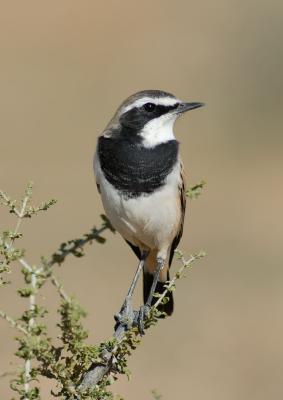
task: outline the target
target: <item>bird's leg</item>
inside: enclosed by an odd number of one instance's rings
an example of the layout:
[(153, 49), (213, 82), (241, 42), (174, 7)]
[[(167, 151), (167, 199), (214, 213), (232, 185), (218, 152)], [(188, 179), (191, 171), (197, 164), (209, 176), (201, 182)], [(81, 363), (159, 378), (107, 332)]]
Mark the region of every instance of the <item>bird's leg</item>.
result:
[(149, 252), (145, 251), (142, 254), (141, 259), (129, 289), (126, 297), (119, 313), (118, 314), (114, 316), (116, 322), (115, 329), (116, 330), (119, 325), (123, 325), (127, 328), (125, 329), (130, 329), (133, 324), (135, 317), (135, 312), (133, 311), (132, 302), (132, 297), (139, 278), (142, 270), (143, 270), (145, 260)]
[(152, 304), (152, 301), (155, 291), (159, 277), (161, 271), (164, 266), (165, 262), (165, 261), (163, 258), (159, 257), (157, 259), (157, 267), (155, 271), (154, 277), (152, 285), (148, 298), (146, 302), (146, 306), (147, 306), (150, 308)]
[(151, 307), (152, 306), (152, 302), (155, 291), (159, 277), (161, 271), (164, 266), (165, 262), (164, 258), (158, 257), (157, 258), (157, 267), (154, 274), (154, 278), (153, 281), (148, 298), (146, 302), (143, 306), (141, 306), (139, 311), (135, 320), (136, 325), (137, 324), (140, 334), (143, 335), (144, 333), (144, 322), (147, 318)]
[(137, 270), (135, 274), (132, 282), (130, 287), (126, 298), (132, 298), (137, 282), (143, 269), (145, 260), (148, 254), (147, 250), (142, 253), (141, 259), (138, 266)]

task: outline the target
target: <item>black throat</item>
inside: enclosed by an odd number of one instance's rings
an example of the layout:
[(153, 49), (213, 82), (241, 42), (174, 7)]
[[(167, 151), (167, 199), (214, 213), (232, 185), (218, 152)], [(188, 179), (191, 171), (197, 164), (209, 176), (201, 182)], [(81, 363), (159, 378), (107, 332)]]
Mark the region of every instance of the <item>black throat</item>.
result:
[(178, 159), (178, 151), (179, 143), (174, 139), (151, 148), (144, 147), (142, 144), (119, 135), (118, 137), (114, 137), (108, 138), (101, 136), (98, 141), (98, 156), (102, 170), (107, 180), (126, 198), (135, 198), (143, 195), (147, 195), (162, 187), (165, 183), (165, 179), (172, 170)]

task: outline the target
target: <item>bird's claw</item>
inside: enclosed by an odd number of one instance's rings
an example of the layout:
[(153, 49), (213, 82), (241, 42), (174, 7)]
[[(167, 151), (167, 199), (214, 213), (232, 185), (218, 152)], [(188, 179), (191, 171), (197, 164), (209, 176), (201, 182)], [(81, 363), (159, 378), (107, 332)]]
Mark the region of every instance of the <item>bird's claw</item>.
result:
[(141, 336), (145, 334), (145, 322), (149, 316), (150, 308), (147, 304), (145, 304), (140, 307), (139, 311), (136, 311), (135, 314), (134, 322), (134, 326), (138, 326), (137, 327)]
[(116, 322), (115, 327), (115, 331), (120, 327), (122, 327), (126, 330), (130, 330), (133, 326), (138, 328), (140, 335), (145, 335), (145, 322), (148, 318), (150, 311), (150, 307), (146, 304), (140, 307), (139, 311), (133, 310), (132, 303), (130, 298), (126, 298), (122, 307), (119, 313), (114, 316)]
[(117, 330), (118, 326), (122, 326), (127, 330), (131, 329), (133, 325), (135, 318), (135, 313), (133, 309), (132, 304), (130, 299), (126, 298), (123, 305), (122, 306), (120, 312), (114, 316), (114, 318), (116, 322), (115, 326), (115, 330)]

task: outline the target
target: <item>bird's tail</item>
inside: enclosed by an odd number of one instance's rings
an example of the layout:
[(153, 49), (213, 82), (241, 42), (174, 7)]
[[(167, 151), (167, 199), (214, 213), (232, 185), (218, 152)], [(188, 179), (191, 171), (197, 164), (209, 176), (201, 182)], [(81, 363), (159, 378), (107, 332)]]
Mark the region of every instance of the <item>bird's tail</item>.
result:
[[(153, 281), (154, 275), (146, 271), (144, 271), (143, 276), (143, 290), (144, 304), (147, 301)], [(168, 297), (168, 302), (165, 304), (160, 304), (158, 307), (158, 311), (163, 312), (164, 312), (168, 315), (172, 315), (174, 306), (173, 296), (172, 292), (168, 292), (166, 295), (167, 299)], [(161, 294), (164, 292), (165, 288), (166, 282), (162, 282), (158, 281), (156, 286), (155, 293)], [(155, 297), (154, 297), (152, 301), (152, 305), (159, 299)], [(170, 280), (169, 273), (169, 271), (167, 271), (167, 281)]]

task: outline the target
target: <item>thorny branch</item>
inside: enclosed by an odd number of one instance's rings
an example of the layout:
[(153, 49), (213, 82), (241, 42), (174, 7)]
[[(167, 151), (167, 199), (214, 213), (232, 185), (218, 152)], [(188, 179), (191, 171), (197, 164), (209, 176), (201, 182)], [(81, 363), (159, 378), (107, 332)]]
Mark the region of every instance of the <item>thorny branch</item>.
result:
[[(10, 199), (1, 191), (1, 196), (6, 202), (10, 206), (10, 210), (17, 215), (17, 221), (16, 226), (11, 236), (11, 240), (7, 247), (7, 252), (8, 256), (13, 249), (13, 245), (16, 237), (17, 237), (22, 220), (26, 215), (26, 210), (31, 198), (32, 192), (32, 183), (29, 183), (26, 189), (25, 193), (20, 210), (16, 208), (15, 204), (11, 203)], [(36, 303), (36, 292), (37, 284), (36, 271), (32, 270), (31, 277), (31, 284), (30, 282), (31, 290), (29, 296), (29, 309), (32, 315), (34, 311)], [(31, 378), (31, 360), (27, 358), (24, 364), (24, 389), (25, 395), (24, 400), (28, 400), (28, 398), (30, 387), (29, 383)], [(19, 324), (12, 322), (12, 319), (6, 316), (6, 319), (12, 324), (23, 331), (27, 336), (35, 325), (35, 318), (31, 316), (28, 321), (28, 330), (22, 328)], [(3, 312), (1, 317), (5, 317)]]
[[(111, 351), (105, 351), (103, 355), (104, 360), (104, 364), (93, 364), (90, 369), (85, 375), (81, 383), (77, 389), (77, 393), (82, 393), (98, 384), (102, 380), (104, 376), (110, 373), (113, 368), (115, 369), (115, 356), (119, 348), (124, 340), (127, 339), (127, 335), (132, 334), (137, 335), (137, 328), (134, 327), (127, 331), (126, 327), (119, 325), (118, 328), (114, 332), (113, 336), (117, 343)], [(176, 280), (181, 278), (185, 270), (191, 267), (194, 262), (204, 256), (204, 251), (194, 255), (191, 255), (187, 261), (180, 251), (176, 251), (178, 257), (181, 261), (182, 265), (173, 278), (168, 283), (164, 291), (150, 310), (149, 320), (146, 326), (147, 329), (156, 322), (156, 314), (158, 305), (166, 299), (166, 295), (171, 291), (175, 289)], [(77, 395), (76, 399), (80, 399), (79, 395)]]
[[(107, 229), (115, 231), (105, 216), (101, 216), (103, 221), (100, 228), (93, 227), (91, 231), (81, 238), (62, 243), (57, 251), (53, 253), (49, 260), (42, 258), (40, 266), (32, 266), (23, 256), (24, 252), (15, 248), (15, 239), (21, 238), (19, 231), (22, 220), (50, 207), (56, 201), (53, 200), (36, 207), (30, 205), (33, 184), (29, 184), (20, 206), (17, 205), (17, 201), (11, 200), (4, 192), (0, 191), (0, 202), (8, 207), (11, 213), (17, 217), (16, 225), (13, 231), (4, 231), (0, 236), (0, 255), (4, 257), (1, 266), (0, 273), (10, 272), (9, 264), (13, 261), (18, 261), (23, 268), (24, 279), (27, 286), (17, 290), (21, 297), (26, 297), (30, 305), (19, 319), (23, 324), (19, 323), (0, 309), (0, 318), (4, 319), (13, 327), (24, 335), (18, 339), (19, 343), (17, 355), (24, 359), (24, 367), (11, 382), (11, 387), (20, 395), (23, 400), (39, 399), (39, 388), (30, 386), (31, 381), (35, 381), (37, 375), (41, 374), (50, 378), (57, 379), (62, 385), (62, 389), (68, 391), (68, 386), (65, 382), (65, 374), (59, 370), (61, 361), (67, 363), (69, 356), (61, 355), (62, 349), (53, 346), (50, 338), (46, 336), (45, 325), (37, 321), (37, 317), (42, 318), (47, 311), (36, 304), (36, 296), (39, 290), (48, 278), (56, 288), (62, 300), (59, 312), (61, 316), (61, 325), (65, 318), (65, 330), (62, 336), (66, 351), (75, 352), (78, 360), (74, 357), (74, 364), (66, 376), (66, 382), (72, 376), (72, 368), (75, 373), (76, 364), (79, 360), (80, 354), (86, 358), (85, 363), (89, 364), (87, 357), (95, 358), (95, 352), (99, 352), (97, 348), (85, 345), (82, 340), (87, 337), (87, 332), (83, 328), (79, 320), (85, 314), (73, 298), (69, 297), (53, 271), (54, 264), (61, 265), (69, 254), (79, 257), (83, 257), (85, 245), (90, 244), (95, 240), (99, 243), (106, 242), (102, 234)], [(33, 360), (38, 362), (33, 365)]]
[(17, 329), (21, 332), (25, 334), (28, 334), (27, 330), (21, 325), (18, 323), (11, 317), (4, 312), (5, 311), (0, 310), (0, 317), (4, 319), (13, 327)]
[[(128, 374), (127, 360), (132, 351), (141, 340), (137, 326), (131, 327), (120, 323), (115, 328), (112, 339), (97, 345), (88, 345), (84, 342), (88, 335), (80, 320), (85, 314), (76, 301), (66, 293), (53, 270), (54, 264), (61, 265), (69, 254), (81, 258), (84, 254), (84, 246), (94, 240), (102, 244), (106, 240), (100, 235), (107, 229), (115, 232), (107, 218), (101, 215), (103, 222), (100, 228), (93, 228), (90, 233), (85, 234), (82, 238), (70, 240), (60, 245), (58, 250), (52, 254), (49, 260), (42, 258), (41, 263), (35, 267), (30, 265), (23, 256), (24, 252), (15, 248), (14, 241), (22, 236), (19, 231), (22, 218), (29, 218), (40, 211), (48, 209), (56, 200), (51, 200), (36, 207), (30, 205), (33, 184), (29, 184), (26, 191), (20, 207), (4, 193), (0, 190), (0, 202), (8, 207), (11, 213), (16, 215), (17, 221), (14, 231), (4, 231), (0, 236), (0, 255), (4, 257), (4, 261), (0, 260), (0, 274), (10, 271), (9, 265), (11, 261), (18, 261), (23, 267), (22, 271), (27, 286), (17, 291), (22, 297), (26, 297), (29, 302), (29, 307), (17, 321), (0, 309), (0, 317), (4, 319), (21, 333), (18, 350), (16, 354), (24, 360), (24, 368), (11, 383), (12, 389), (16, 391), (23, 400), (40, 400), (40, 389), (35, 383), (38, 376), (43, 376), (53, 379), (58, 383), (59, 392), (55, 396), (71, 400), (96, 399), (113, 399), (112, 393), (106, 388), (111, 384), (111, 380), (116, 379), (118, 374)], [(60, 338), (62, 345), (56, 347), (52, 339), (47, 336), (47, 326), (39, 321), (47, 311), (36, 304), (36, 296), (38, 291), (48, 279), (56, 288), (61, 298), (61, 305), (58, 311), (60, 318), (59, 328), (61, 332)], [(155, 324), (160, 313), (157, 309), (158, 305), (167, 301), (167, 294), (175, 289), (175, 283), (182, 275), (185, 269), (191, 267), (192, 263), (205, 255), (201, 253), (191, 256), (187, 261), (181, 252), (176, 252), (182, 265), (172, 280), (167, 282), (164, 293), (159, 295), (145, 322), (145, 330)], [(197, 198), (205, 185), (202, 181), (188, 190), (187, 196), (192, 199)], [(30, 364), (35, 360), (35, 366)]]
[[(37, 279), (37, 272), (36, 270), (31, 273), (31, 292), (29, 296), (29, 309), (32, 315), (34, 312), (36, 304)], [(30, 389), (30, 385), (29, 383), (31, 379), (31, 370), (32, 368), (30, 359), (26, 359), (25, 364), (25, 381), (24, 388), (26, 396), (28, 395)], [(36, 322), (35, 318), (31, 316), (29, 319), (28, 324), (28, 333), (30, 333), (34, 326), (35, 326)], [(25, 400), (28, 400), (28, 397), (25, 398)]]
[(63, 288), (62, 284), (60, 283), (58, 279), (54, 273), (51, 273), (51, 274), (50, 278), (52, 283), (57, 289), (59, 294), (63, 300), (69, 303), (71, 301), (69, 296), (67, 294)]
[(71, 254), (77, 257), (82, 257), (84, 254), (84, 246), (89, 243), (90, 245), (94, 240), (100, 243), (104, 243), (106, 239), (100, 235), (108, 229), (115, 233), (114, 229), (105, 215), (101, 215), (103, 222), (102, 226), (98, 229), (94, 226), (89, 233), (85, 234), (83, 238), (70, 240), (70, 241), (62, 243), (59, 248), (56, 252), (52, 254), (51, 258), (48, 262), (43, 260), (44, 264), (44, 268), (50, 268), (56, 264), (60, 265), (64, 262), (66, 257)]

